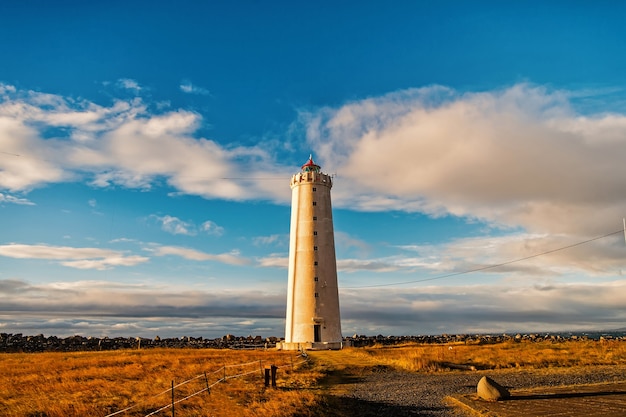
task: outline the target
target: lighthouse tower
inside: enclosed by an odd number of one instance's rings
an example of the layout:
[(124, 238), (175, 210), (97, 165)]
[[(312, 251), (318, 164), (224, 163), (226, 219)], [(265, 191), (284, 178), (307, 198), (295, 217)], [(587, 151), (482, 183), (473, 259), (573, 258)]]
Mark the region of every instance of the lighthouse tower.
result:
[(341, 349), (342, 341), (332, 214), (331, 197), (332, 177), (320, 171), (320, 166), (314, 163), (311, 157), (301, 168), (301, 172), (292, 176), (290, 184), (292, 191), (292, 197), (288, 277), (288, 291), (286, 319), (285, 342), (278, 346), (285, 350), (318, 349)]

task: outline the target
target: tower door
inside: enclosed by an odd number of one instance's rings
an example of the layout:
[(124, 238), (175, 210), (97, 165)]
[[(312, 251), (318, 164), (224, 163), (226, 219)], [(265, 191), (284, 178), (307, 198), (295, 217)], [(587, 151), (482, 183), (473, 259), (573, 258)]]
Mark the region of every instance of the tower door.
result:
[(314, 326), (314, 342), (321, 342), (321, 325), (317, 324), (315, 325)]

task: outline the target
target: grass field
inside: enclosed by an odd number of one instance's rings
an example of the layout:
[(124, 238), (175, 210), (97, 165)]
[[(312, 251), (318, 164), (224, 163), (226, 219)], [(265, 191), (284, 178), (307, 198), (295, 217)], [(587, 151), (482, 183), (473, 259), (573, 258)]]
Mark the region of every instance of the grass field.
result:
[[(579, 341), (560, 343), (519, 343), (511, 342), (489, 345), (471, 345), (457, 344), (359, 348), (336, 351), (312, 352), (307, 363), (295, 352), (173, 349), (163, 349), (62, 353), (0, 354), (0, 415), (11, 417), (53, 417), (86, 416), (103, 417), (131, 407), (115, 416), (144, 416), (172, 403), (172, 381), (177, 385), (188, 382), (174, 388), (174, 400), (178, 401), (194, 393), (198, 394), (175, 405), (175, 415), (180, 417), (197, 416), (233, 417), (244, 416), (285, 417), (289, 416), (310, 417), (320, 415), (324, 398), (322, 384), (332, 384), (333, 379), (325, 378), (332, 370), (335, 375), (347, 367), (367, 369), (384, 366), (415, 372), (450, 372), (449, 363), (471, 365), (479, 369), (574, 367), (578, 366), (626, 364), (626, 342)], [(264, 369), (272, 365), (278, 366), (277, 389), (264, 387)], [(171, 407), (154, 415), (172, 416)]]
[[(242, 416), (255, 415), (288, 416), (292, 414), (291, 404), (295, 406), (314, 400), (314, 396), (292, 390), (273, 390), (264, 388), (264, 368), (272, 365), (279, 366), (277, 386), (298, 388), (306, 387), (309, 383), (300, 379), (302, 374), (291, 370), (291, 364), (295, 363), (295, 369), (303, 368), (302, 359), (292, 352), (171, 349), (96, 352), (13, 354), (0, 354), (0, 415), (20, 417), (105, 416), (131, 406), (136, 406), (118, 416), (144, 416), (172, 402), (171, 386), (193, 379), (182, 386), (175, 388), (175, 401), (204, 389), (226, 376), (226, 381), (213, 386), (209, 392), (205, 391), (175, 406), (175, 416)], [(171, 416), (171, 408), (156, 414)]]
[(359, 350), (356, 355), (371, 357), (378, 363), (409, 371), (441, 371), (447, 369), (449, 364), (461, 364), (473, 366), (477, 369), (528, 368), (564, 367), (598, 365), (611, 365), (626, 364), (626, 343), (619, 341), (608, 341), (602, 342), (592, 341), (570, 341), (561, 343), (543, 342), (538, 343), (526, 342), (519, 343), (512, 341), (495, 344), (476, 345), (460, 343), (455, 344), (406, 346), (394, 348), (374, 348)]

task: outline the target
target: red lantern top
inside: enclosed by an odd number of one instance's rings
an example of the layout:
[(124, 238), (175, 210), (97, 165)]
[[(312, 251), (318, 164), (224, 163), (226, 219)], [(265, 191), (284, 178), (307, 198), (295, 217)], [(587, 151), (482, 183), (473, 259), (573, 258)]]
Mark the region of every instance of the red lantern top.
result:
[(311, 154), (308, 160), (301, 168), (303, 172), (319, 172), (321, 167), (319, 165), (315, 164), (313, 160), (312, 161), (312, 156)]

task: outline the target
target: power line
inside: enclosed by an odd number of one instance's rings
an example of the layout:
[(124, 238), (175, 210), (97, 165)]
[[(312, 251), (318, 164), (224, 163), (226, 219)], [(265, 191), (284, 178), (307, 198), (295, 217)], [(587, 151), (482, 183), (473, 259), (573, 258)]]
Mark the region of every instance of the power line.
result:
[(607, 234), (569, 245), (520, 258), (500, 263), (463, 271), (442, 275), (434, 277), (408, 281), (383, 284), (379, 284), (351, 287), (341, 287), (341, 289), (350, 289), (371, 288), (393, 286), (409, 284), (443, 279), (466, 274), (487, 270), (519, 262), (549, 254), (579, 246), (617, 234), (625, 233), (624, 228)]

